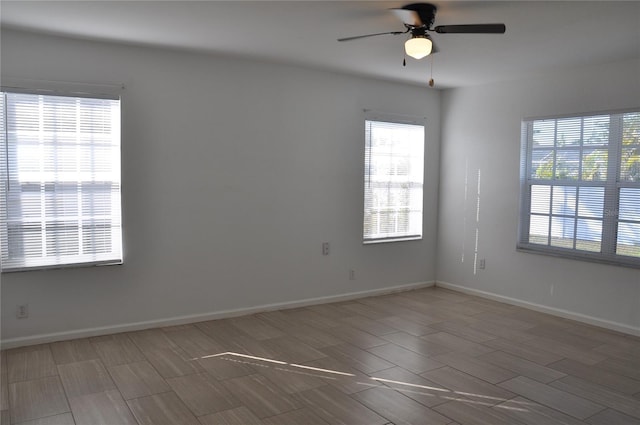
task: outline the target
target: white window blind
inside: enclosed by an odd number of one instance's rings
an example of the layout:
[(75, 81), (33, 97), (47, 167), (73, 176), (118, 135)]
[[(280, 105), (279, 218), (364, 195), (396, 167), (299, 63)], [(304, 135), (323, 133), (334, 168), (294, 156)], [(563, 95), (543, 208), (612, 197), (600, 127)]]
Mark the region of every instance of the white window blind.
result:
[(424, 154), (424, 125), (366, 119), (365, 124), (365, 167), (364, 226), (363, 239), (365, 243), (418, 239), (422, 238)]
[(2, 271), (9, 271), (77, 265), (122, 263), (122, 251), (120, 189), (120, 100), (110, 99), (3, 92), (1, 96), (2, 126), (0, 215), (2, 219), (0, 234), (2, 250)]
[(640, 267), (640, 112), (626, 112), (532, 120), (523, 121), (521, 176), (522, 192), (519, 245), (521, 249), (636, 267)]

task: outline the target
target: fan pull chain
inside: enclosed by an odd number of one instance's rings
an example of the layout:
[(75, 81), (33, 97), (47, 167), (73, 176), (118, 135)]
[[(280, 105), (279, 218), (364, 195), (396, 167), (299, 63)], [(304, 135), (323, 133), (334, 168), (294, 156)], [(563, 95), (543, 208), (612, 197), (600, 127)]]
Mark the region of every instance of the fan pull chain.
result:
[(435, 83), (434, 79), (433, 78), (433, 55), (430, 55), (430, 78), (428, 84), (430, 87), (434, 87)]
[(406, 55), (403, 59), (403, 67), (406, 67)]

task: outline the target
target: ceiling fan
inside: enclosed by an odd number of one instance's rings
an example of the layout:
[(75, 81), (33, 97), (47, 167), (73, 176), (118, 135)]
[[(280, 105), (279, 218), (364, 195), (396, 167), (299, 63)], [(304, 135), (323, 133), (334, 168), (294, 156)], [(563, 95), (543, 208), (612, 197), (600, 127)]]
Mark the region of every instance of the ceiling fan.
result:
[(364, 38), (382, 35), (394, 35), (410, 33), (411, 37), (405, 44), (405, 50), (408, 55), (416, 59), (421, 59), (432, 53), (438, 52), (430, 36), (427, 32), (435, 32), (441, 34), (451, 33), (478, 34), (502, 34), (506, 32), (506, 27), (503, 23), (480, 24), (448, 25), (433, 26), (437, 9), (435, 5), (428, 3), (414, 3), (398, 8), (390, 9), (390, 11), (404, 23), (405, 31), (398, 31), (378, 33), (342, 38), (338, 39), (339, 42), (349, 41)]

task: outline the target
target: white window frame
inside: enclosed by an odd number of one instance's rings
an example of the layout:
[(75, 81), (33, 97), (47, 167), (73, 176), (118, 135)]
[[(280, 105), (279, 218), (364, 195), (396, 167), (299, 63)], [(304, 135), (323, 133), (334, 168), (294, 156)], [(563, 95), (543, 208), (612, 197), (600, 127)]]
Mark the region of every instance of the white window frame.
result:
[[(392, 242), (420, 240), (423, 238), (424, 204), (424, 171), (426, 143), (426, 119), (419, 117), (410, 117), (365, 110), (364, 121), (365, 156), (364, 161), (364, 196), (363, 221), (363, 244), (372, 244)], [(416, 170), (411, 177), (402, 182), (396, 182), (388, 181), (388, 185), (401, 184), (412, 191), (409, 199), (410, 205), (403, 209), (407, 210), (407, 230), (403, 231), (387, 232), (383, 231), (373, 232), (371, 228), (373, 224), (370, 213), (375, 209), (371, 203), (373, 202), (369, 188), (372, 183), (371, 156), (370, 123), (377, 123), (383, 124), (387, 123), (393, 126), (408, 126), (412, 128), (416, 126), (422, 127), (422, 138), (417, 149), (421, 152), (407, 166)]]
[[(517, 247), (518, 251), (548, 255), (635, 268), (640, 268), (640, 257), (617, 254), (617, 235), (620, 222), (635, 225), (640, 225), (640, 220), (619, 218), (621, 191), (627, 189), (640, 190), (640, 181), (621, 181), (621, 149), (629, 147), (623, 144), (623, 118), (625, 114), (634, 114), (640, 112), (640, 107), (628, 110), (597, 112), (537, 118), (530, 118), (522, 120), (520, 177), (521, 189), (518, 240)], [(609, 116), (608, 140), (606, 146), (601, 148), (607, 150), (606, 180), (597, 181), (583, 180), (582, 168), (584, 151), (593, 147), (585, 146), (581, 136), (579, 148), (572, 148), (579, 152), (578, 179), (568, 179), (556, 178), (556, 161), (553, 162), (552, 178), (533, 178), (533, 126), (535, 122), (579, 119), (583, 122), (590, 117)], [(595, 220), (602, 221), (601, 252), (594, 252), (577, 248), (578, 232), (573, 230), (573, 247), (552, 246), (553, 233), (552, 228), (552, 219), (574, 219), (577, 227), (578, 220), (591, 220), (594, 216), (580, 216), (579, 196), (581, 188), (602, 188), (604, 193), (602, 215)], [(566, 193), (566, 188), (575, 188), (577, 196), (576, 207), (574, 214), (554, 213), (552, 205), (548, 213), (549, 221), (548, 241), (546, 245), (539, 243), (532, 243), (530, 237), (531, 217), (537, 215), (545, 218), (546, 214), (532, 211), (532, 186), (540, 187), (549, 187), (549, 199), (553, 199), (553, 191), (557, 188)], [(553, 146), (539, 149), (552, 151), (554, 155), (563, 149), (572, 150), (560, 146), (557, 139), (557, 124), (554, 124), (554, 139)], [(630, 207), (640, 209), (640, 199)]]
[[(0, 271), (4, 273), (59, 268), (122, 264), (123, 258), (121, 212), (120, 97), (116, 95), (67, 92), (44, 89), (18, 89), (4, 86), (1, 91), (3, 109), (1, 118), (0, 163), (0, 242), (2, 249)], [(63, 133), (57, 130), (43, 129), (43, 103), (46, 96), (51, 102), (56, 96), (76, 103), (75, 131), (67, 130)], [(5, 99), (12, 96), (34, 96), (33, 100), (40, 105), (38, 116), (33, 118), (39, 127), (35, 130), (20, 130), (7, 128), (9, 108)], [(26, 221), (40, 226), (41, 254), (11, 254), (9, 231), (11, 221), (19, 230)], [(103, 109), (108, 115), (111, 132), (100, 135), (93, 133), (83, 133), (81, 122), (88, 123), (81, 113), (92, 114), (80, 104), (91, 102), (110, 102), (108, 109)], [(18, 163), (9, 159), (13, 155), (19, 155), (20, 137), (28, 137), (34, 140), (29, 142), (38, 153), (39, 161), (38, 171), (33, 170), (27, 173), (20, 171)], [(58, 171), (56, 163), (47, 162), (44, 148), (58, 156), (58, 137), (65, 138), (67, 147), (76, 153), (77, 171)], [(22, 202), (23, 184), (27, 184), (27, 179), (30, 185), (39, 185), (40, 201), (31, 201), (29, 218), (15, 212)], [(49, 202), (59, 206), (59, 196), (44, 187), (52, 185), (56, 190), (59, 186), (67, 198), (66, 205), (70, 205), (70, 196), (76, 197), (76, 213), (48, 213), (46, 209), (58, 210), (57, 206), (45, 207)], [(82, 154), (89, 154), (93, 162), (108, 157), (109, 170), (99, 170), (92, 165), (87, 170), (82, 158)], [(56, 238), (57, 233), (48, 229), (49, 224), (56, 226), (72, 226), (72, 231), (77, 228), (77, 236), (64, 235), (62, 240)], [(95, 187), (104, 187), (107, 183), (108, 192), (95, 192)], [(109, 233), (99, 232), (104, 223), (108, 223)], [(45, 164), (54, 164), (54, 171), (46, 171)], [(94, 211), (94, 202), (100, 202), (100, 212)], [(103, 202), (108, 202), (110, 212), (105, 212)], [(11, 185), (20, 185), (20, 189), (12, 191)], [(75, 187), (72, 194), (68, 188), (70, 184)], [(68, 246), (78, 246), (63, 251)], [(93, 143), (100, 143), (97, 150)], [(21, 243), (26, 243), (23, 234)], [(13, 148), (16, 154), (9, 154)], [(91, 148), (82, 148), (88, 144)], [(76, 142), (70, 142), (75, 137)]]

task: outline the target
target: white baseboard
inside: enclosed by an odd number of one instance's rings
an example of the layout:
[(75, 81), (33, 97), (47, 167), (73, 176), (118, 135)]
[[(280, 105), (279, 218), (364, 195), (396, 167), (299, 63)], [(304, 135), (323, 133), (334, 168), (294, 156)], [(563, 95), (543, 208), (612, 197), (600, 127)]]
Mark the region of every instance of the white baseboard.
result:
[(436, 281), (429, 281), (398, 285), (377, 289), (305, 299), (287, 302), (268, 304), (244, 308), (167, 318), (108, 326), (80, 329), (69, 331), (44, 334), (8, 339), (0, 341), (0, 348), (5, 349), (89, 337), (161, 327), (180, 325), (191, 323), (248, 315), (268, 311), (289, 309), (313, 305), (344, 301), (417, 289), (434, 286)]
[(493, 293), (467, 287), (446, 282), (437, 281), (435, 286), (444, 288), (501, 302), (526, 308), (540, 312), (573, 320), (608, 329), (636, 336), (640, 336), (640, 328), (617, 322), (607, 320), (579, 313), (557, 308), (534, 303)]

